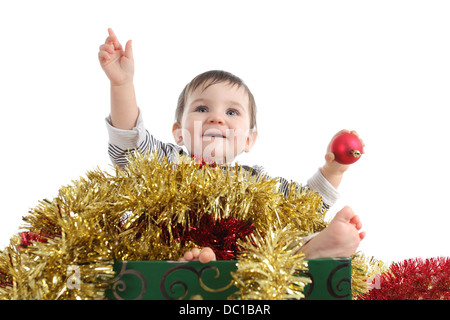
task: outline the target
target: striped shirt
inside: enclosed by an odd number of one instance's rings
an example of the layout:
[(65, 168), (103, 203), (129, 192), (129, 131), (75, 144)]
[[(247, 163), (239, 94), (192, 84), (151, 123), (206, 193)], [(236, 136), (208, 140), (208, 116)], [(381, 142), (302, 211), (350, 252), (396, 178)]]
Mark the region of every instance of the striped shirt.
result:
[[(141, 111), (139, 115), (136, 126), (130, 130), (124, 130), (116, 128), (111, 125), (110, 117), (105, 118), (109, 137), (108, 152), (112, 162), (122, 168), (126, 166), (128, 154), (135, 150), (144, 154), (157, 152), (162, 161), (165, 156), (170, 163), (174, 162), (180, 155), (188, 155), (183, 148), (175, 144), (169, 143), (164, 143), (156, 139), (144, 127)], [(329, 209), (337, 200), (339, 196), (337, 191), (323, 176), (319, 170), (307, 181), (307, 186), (320, 194), (323, 201), (323, 209)], [(267, 175), (263, 167), (259, 166), (241, 166), (252, 174), (257, 175), (257, 179)], [(279, 191), (285, 195), (289, 194), (291, 184), (296, 182), (290, 182), (284, 178), (278, 177), (280, 184)]]

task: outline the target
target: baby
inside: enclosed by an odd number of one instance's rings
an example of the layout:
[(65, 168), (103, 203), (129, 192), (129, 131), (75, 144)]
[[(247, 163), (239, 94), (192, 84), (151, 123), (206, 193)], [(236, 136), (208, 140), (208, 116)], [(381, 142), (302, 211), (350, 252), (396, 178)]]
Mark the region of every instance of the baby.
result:
[[(194, 155), (222, 164), (233, 162), (241, 152), (250, 152), (257, 138), (256, 117), (256, 107), (253, 95), (241, 79), (227, 72), (221, 71), (209, 71), (195, 77), (184, 89), (179, 98), (172, 131), (176, 144), (166, 143), (157, 140), (144, 128), (141, 111), (137, 105), (133, 82), (134, 64), (131, 40), (127, 42), (124, 50), (112, 29), (108, 29), (109, 35), (99, 51), (99, 62), (110, 81), (111, 89), (111, 114), (106, 120), (109, 136), (109, 154), (113, 162), (122, 167), (126, 165), (128, 152), (136, 149), (143, 153), (157, 151), (160, 157), (165, 157), (174, 163), (180, 155)], [(349, 207), (344, 207), (335, 216), (325, 229), (311, 237), (301, 248), (307, 259), (322, 258), (347, 257), (354, 253), (365, 235), (361, 230), (362, 226), (360, 219)], [(349, 166), (336, 163), (328, 145), (324, 164), (307, 182), (308, 187), (316, 191), (322, 196), (324, 210), (334, 204), (338, 197), (337, 189), (345, 172)], [(191, 249), (184, 255), (183, 260), (199, 260), (204, 263), (215, 260), (215, 253), (211, 248)], [(266, 174), (260, 166), (244, 167), (258, 177)], [(280, 177), (280, 192), (287, 194), (291, 183)], [(337, 135), (349, 130), (341, 130)]]

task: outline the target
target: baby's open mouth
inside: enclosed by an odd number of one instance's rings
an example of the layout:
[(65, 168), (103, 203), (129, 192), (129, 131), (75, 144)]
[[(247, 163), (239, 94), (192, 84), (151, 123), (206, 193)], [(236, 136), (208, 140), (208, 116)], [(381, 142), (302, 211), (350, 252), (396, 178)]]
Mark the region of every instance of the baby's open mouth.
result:
[(212, 137), (223, 138), (227, 138), (223, 135), (219, 134), (205, 134), (202, 136), (207, 137)]

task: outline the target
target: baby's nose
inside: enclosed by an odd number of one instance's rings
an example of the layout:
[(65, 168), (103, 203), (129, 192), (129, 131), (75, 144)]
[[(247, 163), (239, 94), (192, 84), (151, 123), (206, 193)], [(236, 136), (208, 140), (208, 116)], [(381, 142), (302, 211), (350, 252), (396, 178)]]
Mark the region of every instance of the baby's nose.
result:
[(208, 119), (208, 123), (215, 123), (222, 124), (224, 123), (224, 119), (222, 115), (220, 113), (216, 112), (212, 112), (211, 114), (210, 112)]

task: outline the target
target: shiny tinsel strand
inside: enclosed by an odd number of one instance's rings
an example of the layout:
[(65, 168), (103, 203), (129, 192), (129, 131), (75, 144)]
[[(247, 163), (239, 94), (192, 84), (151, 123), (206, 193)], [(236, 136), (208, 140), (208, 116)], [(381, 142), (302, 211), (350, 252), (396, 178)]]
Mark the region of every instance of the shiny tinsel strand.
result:
[(303, 291), (305, 286), (310, 282), (310, 278), (299, 276), (299, 271), (303, 272), (307, 271), (307, 264), (302, 253), (300, 252), (301, 244), (299, 235), (288, 228), (282, 228), (270, 227), (268, 231), (264, 234), (256, 232), (249, 237), (248, 241), (240, 243), (243, 249), (238, 259), (236, 273), (231, 273), (239, 290), (232, 298), (246, 300), (275, 300), (298, 299), (304, 298)]

